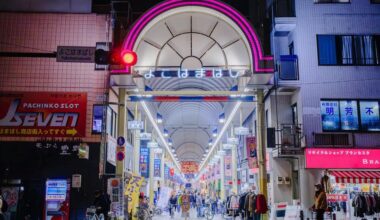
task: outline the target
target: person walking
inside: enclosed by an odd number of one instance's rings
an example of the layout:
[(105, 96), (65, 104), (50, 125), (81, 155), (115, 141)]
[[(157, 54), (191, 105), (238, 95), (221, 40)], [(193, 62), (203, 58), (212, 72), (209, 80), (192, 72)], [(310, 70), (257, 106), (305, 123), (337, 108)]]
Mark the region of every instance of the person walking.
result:
[(107, 219), (108, 213), (110, 209), (110, 200), (107, 194), (103, 193), (104, 192), (100, 190), (96, 190), (98, 191), (95, 191), (95, 196), (94, 203), (93, 203), (96, 209), (96, 214), (98, 215), (103, 214), (105, 219)]
[(197, 216), (198, 218), (201, 217), (201, 212), (203, 203), (202, 205), (202, 198), (199, 192), (196, 196), (196, 206)]
[(324, 214), (327, 208), (327, 197), (321, 184), (316, 184), (315, 187), (315, 191), (314, 204), (312, 207), (313, 211), (314, 209), (316, 213), (316, 219), (319, 220), (323, 220), (324, 218)]
[(169, 212), (171, 217), (174, 217), (175, 209), (175, 208), (177, 204), (177, 198), (175, 194), (173, 193), (170, 198), (169, 201)]
[(188, 192), (184, 192), (186, 193), (182, 195), (181, 200), (182, 218), (183, 216), (185, 220), (188, 220), (190, 216), (190, 205), (191, 201), (190, 200), (190, 196)]

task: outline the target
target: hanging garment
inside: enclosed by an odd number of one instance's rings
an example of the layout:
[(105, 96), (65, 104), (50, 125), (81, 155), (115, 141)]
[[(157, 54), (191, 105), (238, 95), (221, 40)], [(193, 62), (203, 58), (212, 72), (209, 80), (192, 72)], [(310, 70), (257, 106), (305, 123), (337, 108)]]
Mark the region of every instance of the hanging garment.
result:
[(249, 193), (245, 193), (241, 195), (239, 199), (239, 212), (241, 212), (245, 210), (245, 200), (248, 194)]
[(358, 194), (353, 198), (352, 203), (352, 207), (354, 207), (354, 215), (355, 217), (359, 217), (363, 218), (364, 217), (365, 209), (365, 200), (364, 196)]
[(239, 201), (237, 196), (236, 195), (232, 195), (230, 201), (230, 209), (232, 209), (237, 210), (239, 207)]
[(256, 197), (256, 211), (257, 209), (256, 213), (259, 214), (265, 214), (268, 210), (268, 208), (266, 200), (264, 195), (260, 194), (259, 193)]

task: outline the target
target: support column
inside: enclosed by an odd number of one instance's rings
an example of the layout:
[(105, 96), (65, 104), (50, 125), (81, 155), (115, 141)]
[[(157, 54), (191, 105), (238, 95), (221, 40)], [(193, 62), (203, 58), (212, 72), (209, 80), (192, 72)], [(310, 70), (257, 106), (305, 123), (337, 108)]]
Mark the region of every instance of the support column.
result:
[[(266, 199), (268, 199), (267, 186), (267, 180), (266, 159), (266, 152), (265, 139), (266, 135), (265, 128), (265, 110), (263, 100), (264, 102), (264, 93), (262, 89), (258, 89), (257, 92), (256, 98), (257, 98), (256, 116), (257, 126), (257, 151), (259, 170), (259, 192), (264, 195)], [(265, 215), (264, 218), (265, 220)]]
[(161, 171), (160, 175), (161, 177), (160, 184), (161, 190), (165, 185), (165, 177), (164, 179), (165, 172), (164, 167), (165, 169), (164, 163), (165, 165), (165, 154), (166, 152), (163, 148), (162, 151), (161, 158), (160, 171)]
[[(136, 174), (141, 175), (140, 170), (139, 164), (140, 156), (140, 130), (135, 130), (134, 133), (134, 141), (133, 164), (133, 173)], [(142, 113), (138, 112), (137, 104), (136, 103), (135, 112), (135, 120), (140, 121), (141, 121), (141, 114)], [(145, 132), (146, 131), (146, 127), (144, 127)]]
[(220, 196), (222, 201), (224, 201), (226, 197), (225, 192), (225, 173), (224, 169), (225, 165), (224, 160), (224, 155), (220, 155), (220, 171), (221, 181)]
[[(127, 137), (126, 126), (127, 117), (126, 110), (126, 89), (120, 88), (119, 91), (119, 96), (118, 115), (118, 136), (121, 136), (125, 138)], [(125, 168), (124, 165), (124, 160), (120, 161), (116, 160), (116, 177), (117, 177), (121, 178), (122, 182), (123, 184), (124, 182), (124, 173)], [(123, 212), (121, 213), (124, 213), (124, 199), (121, 199), (120, 204), (121, 202), (121, 207), (123, 207)]]
[[(155, 154), (155, 150), (154, 148), (150, 148), (150, 152), (149, 167), (149, 201), (150, 205), (153, 205), (154, 199), (154, 164)], [(153, 142), (153, 139), (152, 140)]]
[[(237, 147), (238, 146), (234, 145), (231, 150), (232, 152), (231, 156), (232, 158), (232, 192), (238, 194), (238, 183), (237, 166)], [(233, 126), (232, 128), (232, 134), (233, 132)]]

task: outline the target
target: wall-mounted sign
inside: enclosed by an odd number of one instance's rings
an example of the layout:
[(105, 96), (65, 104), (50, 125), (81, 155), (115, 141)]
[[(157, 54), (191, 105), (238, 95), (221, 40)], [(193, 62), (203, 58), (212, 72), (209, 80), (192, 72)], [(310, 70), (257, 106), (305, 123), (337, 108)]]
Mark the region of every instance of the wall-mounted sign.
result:
[(327, 201), (330, 202), (347, 202), (348, 200), (348, 195), (346, 194), (327, 194)]
[(143, 121), (128, 121), (128, 129), (133, 130), (140, 130), (144, 129), (144, 125)]
[(154, 159), (154, 177), (161, 177), (161, 159)]
[(353, 100), (341, 100), (340, 103), (340, 113), (341, 125), (341, 129), (346, 131), (349, 130), (357, 130), (359, 129), (358, 110), (357, 101)]
[(8, 92), (0, 92), (0, 136), (17, 136), (60, 137), (85, 137), (86, 123), (87, 93), (56, 92), (32, 92), (28, 93)]
[(150, 148), (159, 148), (159, 146), (157, 142), (151, 141), (147, 143), (147, 147)]
[(306, 168), (331, 169), (380, 169), (380, 149), (353, 149), (331, 148), (310, 148), (306, 150), (305, 154), (306, 160)]
[(68, 187), (67, 180), (50, 180), (46, 181), (46, 195), (45, 197), (46, 201), (65, 201), (66, 199), (67, 191)]
[(218, 68), (220, 69), (203, 69), (191, 70), (187, 69), (165, 70), (152, 70), (152, 69), (147, 72), (145, 72), (141, 75), (146, 79), (159, 78), (183, 78), (181, 79), (190, 78), (221, 78), (225, 77), (232, 78), (236, 78), (244, 76), (250, 76), (249, 71), (243, 71), (228, 69), (222, 69)]
[(88, 47), (68, 46), (58, 46), (57, 49), (57, 56), (56, 58), (57, 62), (71, 62), (90, 63), (94, 63), (95, 57), (95, 47)]
[(362, 129), (366, 131), (380, 131), (380, 123), (379, 106), (379, 102), (377, 101), (360, 101), (360, 114)]
[(123, 146), (125, 143), (125, 138), (121, 136), (120, 135), (117, 139), (117, 142), (118, 146)]
[(257, 168), (258, 167), (257, 158), (257, 148), (256, 137), (246, 137), (246, 146), (248, 161), (248, 165), (249, 169)]
[(198, 163), (197, 163), (194, 161), (183, 161), (179, 164), (181, 165), (181, 169), (182, 173), (187, 174), (193, 174), (197, 173), (199, 168)]
[(152, 134), (151, 133), (147, 133), (143, 132), (145, 133), (140, 133), (140, 140), (149, 140), (147, 141), (151, 140), (152, 136)]
[(339, 111), (339, 102), (337, 101), (321, 101), (320, 103), (321, 111), (322, 123), (322, 127), (324, 131), (332, 131), (339, 130), (340, 126)]
[(141, 176), (146, 177), (144, 178), (149, 178), (149, 158), (150, 154), (149, 149), (147, 146), (147, 141), (140, 141), (140, 170)]
[(234, 134), (237, 135), (248, 135), (249, 133), (249, 129), (246, 127), (235, 127), (234, 130)]
[(116, 152), (117, 144), (114, 140), (110, 139), (107, 142), (107, 162), (112, 163), (110, 164), (116, 165)]
[(81, 188), (82, 179), (82, 175), (80, 174), (73, 174), (72, 177), (72, 188)]
[(95, 134), (100, 134), (102, 132), (103, 114), (103, 110), (104, 106), (102, 105), (94, 105), (93, 108), (92, 128), (92, 133)]
[(229, 137), (231, 138), (227, 138), (227, 142), (228, 144), (237, 145), (239, 144), (239, 139), (234, 137)]

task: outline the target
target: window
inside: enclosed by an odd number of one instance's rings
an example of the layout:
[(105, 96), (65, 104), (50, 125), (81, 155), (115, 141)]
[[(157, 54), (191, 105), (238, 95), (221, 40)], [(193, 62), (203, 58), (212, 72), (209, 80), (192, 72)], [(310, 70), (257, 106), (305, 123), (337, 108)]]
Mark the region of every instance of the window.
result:
[(292, 110), (292, 120), (294, 125), (297, 125), (298, 123), (298, 116), (297, 103), (296, 103), (291, 106)]
[(380, 0), (371, 0), (371, 3), (374, 4), (380, 4)]
[(314, 3), (350, 3), (350, 0), (314, 0)]
[(110, 107), (108, 107), (107, 112), (107, 121), (106, 128), (107, 134), (115, 138), (117, 137), (117, 115), (115, 111)]
[(380, 65), (380, 35), (317, 35), (319, 65)]
[(380, 131), (380, 119), (379, 104), (379, 100), (321, 100), (320, 105), (321, 109), (322, 123), (322, 127), (323, 131), (362, 131), (367, 132), (376, 131)]

